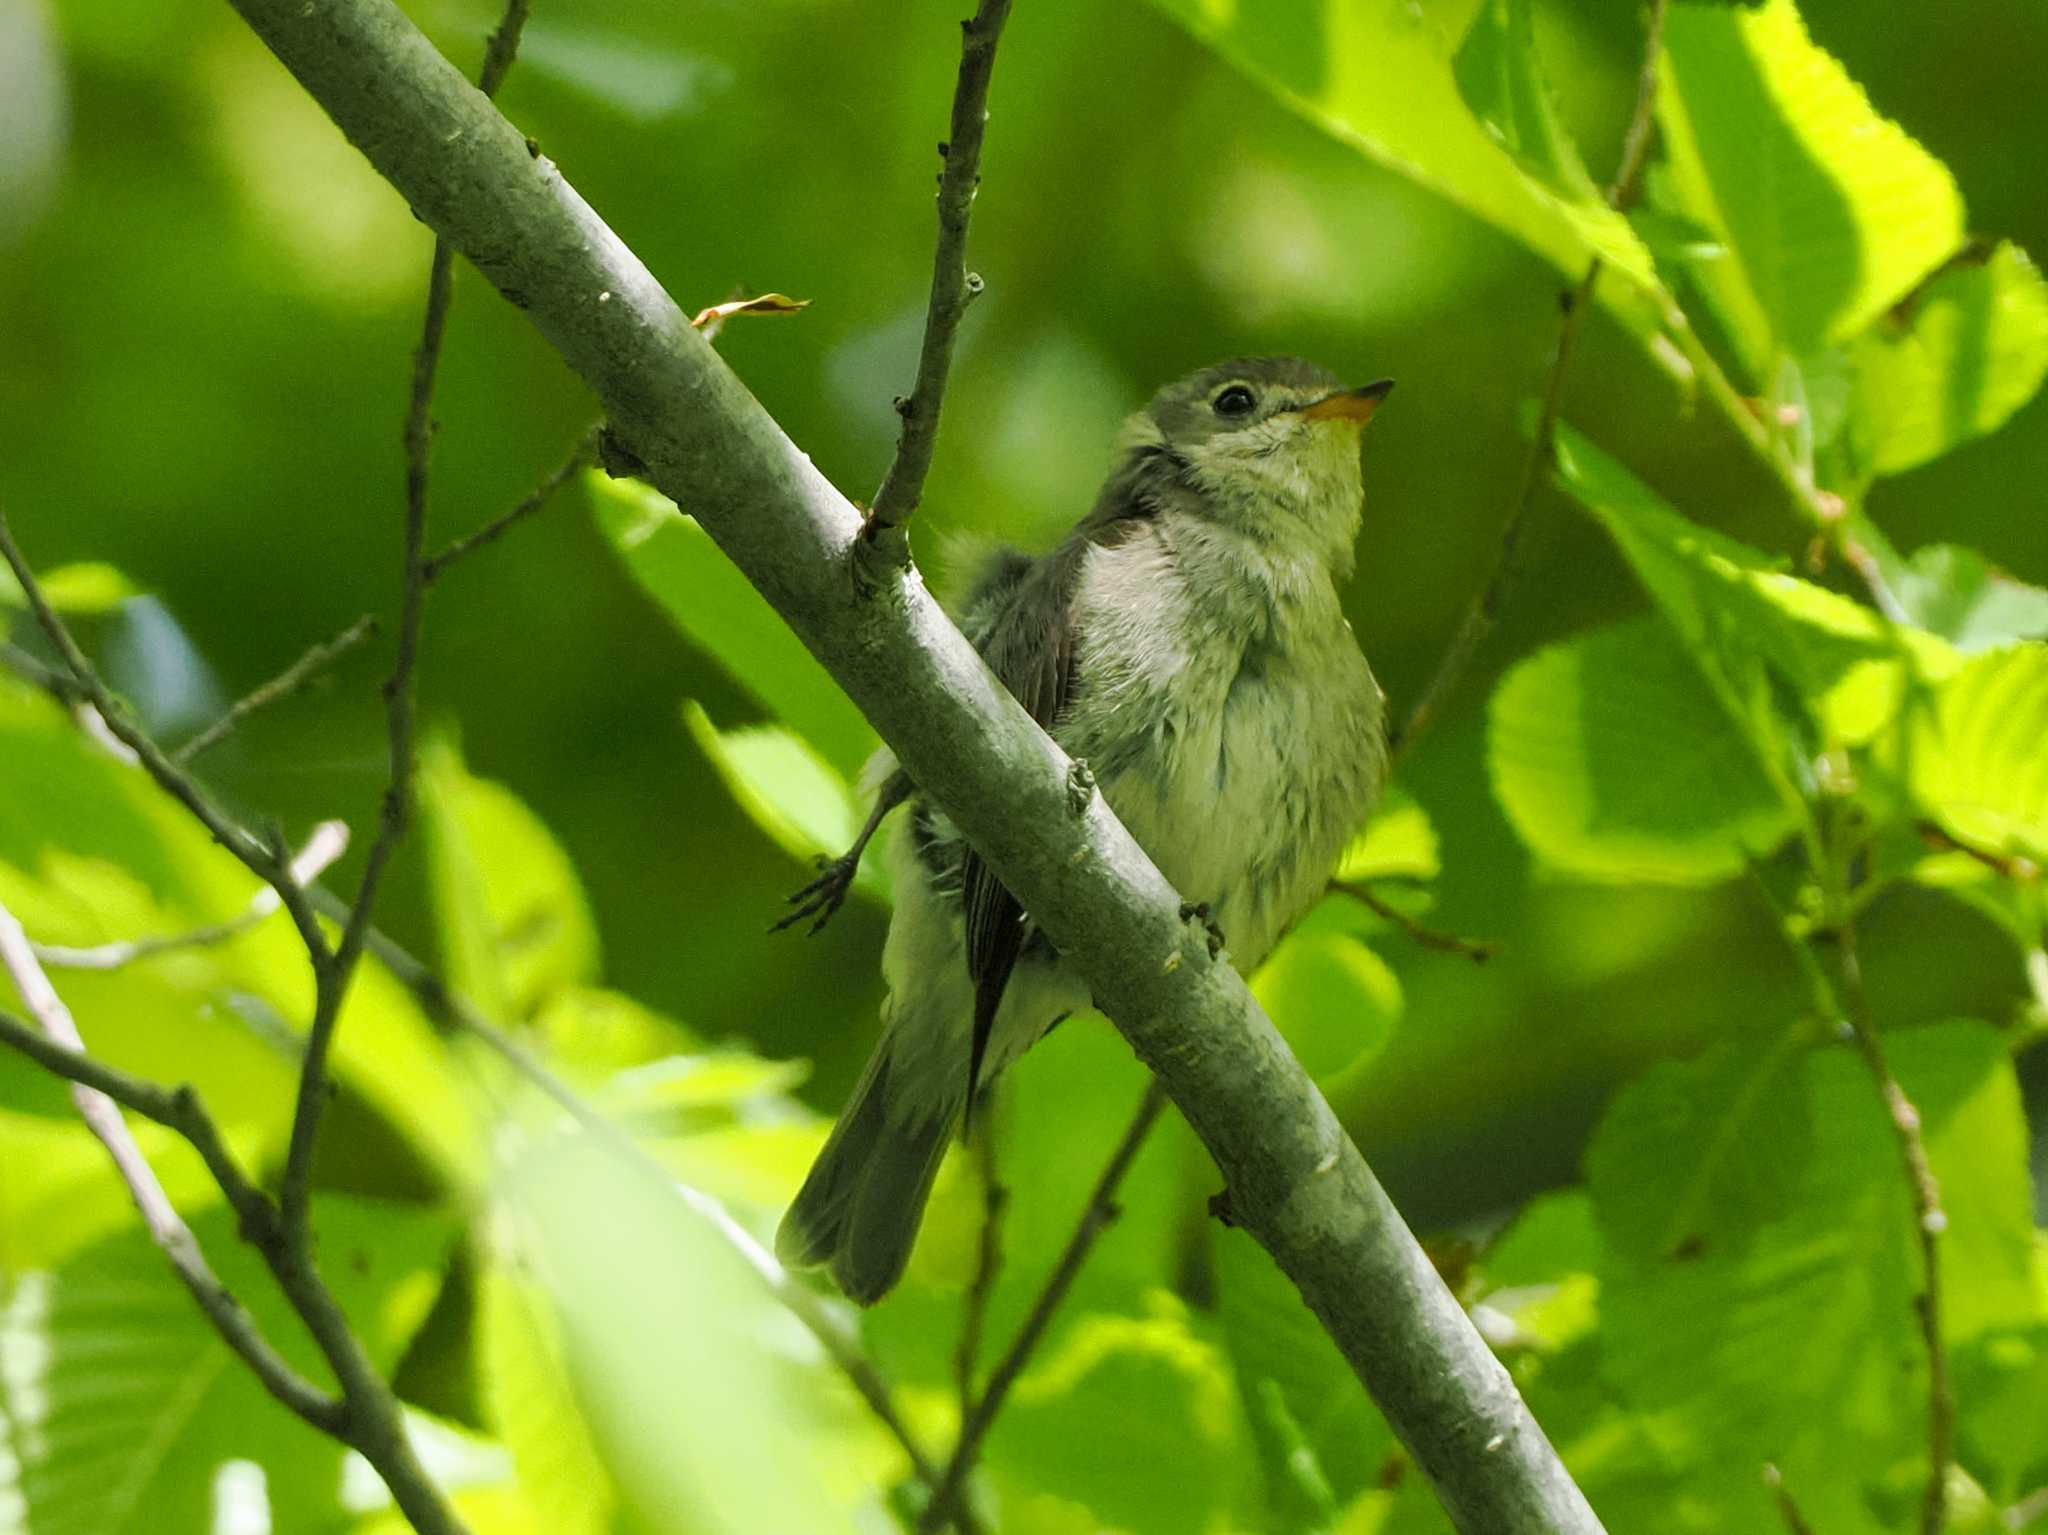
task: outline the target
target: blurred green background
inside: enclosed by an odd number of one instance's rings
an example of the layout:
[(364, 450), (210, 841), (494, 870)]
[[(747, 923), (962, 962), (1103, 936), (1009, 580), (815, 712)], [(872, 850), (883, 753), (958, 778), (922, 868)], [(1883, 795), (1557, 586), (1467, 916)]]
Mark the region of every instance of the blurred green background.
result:
[[(0, 495), (32, 560), (109, 559), (155, 596), (91, 634), (117, 681), (167, 733), (189, 728), (360, 613), (395, 606), (401, 485), (399, 430), (428, 249), (426, 232), (217, 0), (0, 0)], [(1368, 525), (1348, 609), (1396, 710), (1410, 704), (1491, 562), (1524, 453), (1517, 415), (1538, 386), (1557, 327), (1558, 275), (1509, 239), (1298, 120), (1146, 4), (1021, 0), (1000, 57), (970, 257), (989, 287), (967, 321), (917, 551), (942, 588), (948, 539), (970, 533), (1043, 547), (1086, 507), (1119, 418), (1166, 378), (1234, 352), (1301, 351), (1351, 376), (1400, 380), (1368, 443)], [(880, 477), (913, 364), (930, 264), (931, 194), (957, 52), (958, 4), (541, 0), (502, 104), (688, 309), (747, 286), (810, 299), (799, 318), (732, 323), (719, 345), (756, 394), (842, 490), (863, 497)], [(513, 788), (566, 844), (595, 908), (608, 982), (710, 1036), (817, 1063), (804, 1096), (836, 1108), (873, 1037), (883, 917), (857, 901), (818, 939), (764, 933), (784, 894), (809, 876), (738, 809), (684, 728), (686, 698), (728, 726), (750, 717), (746, 696), (665, 622), (596, 533), (580, 487), (434, 591), (421, 674), (423, 715), (458, 732), (470, 769)], [(1479, 715), (1493, 674), (1541, 643), (1643, 605), (1611, 545), (1546, 490), (1530, 522), (1525, 573), (1454, 709), (1403, 773), (1444, 840), (1438, 923), (1503, 944), (1488, 967), (1387, 942), (1408, 1000), (1400, 1031), (1339, 1107), (1416, 1225), (1447, 1225), (1571, 1177), (1599, 1104), (1645, 1060), (1800, 1005), (1793, 964), (1742, 884), (1704, 892), (1592, 886), (1534, 874), (1486, 788)], [(1809, 0), (1813, 35), (1958, 177), (1976, 230), (2048, 254), (2048, 151), (2036, 99), (2048, 71), (2048, 10), (1984, 1)], [(536, 484), (587, 424), (592, 403), (518, 314), (464, 270), (442, 376), (433, 517), (439, 538), (480, 525)], [(1765, 548), (1797, 555), (1808, 535), (1737, 442), (1596, 314), (1571, 373), (1566, 412), (1690, 514)], [(343, 664), (324, 688), (264, 715), (209, 759), (210, 780), (245, 813), (370, 825), (385, 766), (378, 695), (389, 640)], [(1870, 512), (1900, 546), (1955, 541), (2036, 582), (2048, 575), (2048, 402), (2038, 398), (2002, 431), (1876, 488)], [(2020, 987), (2011, 950), (1962, 907), (1908, 891), (1875, 912), (1865, 942), (1884, 1019), (1996, 1015)], [(1613, 166), (1641, 42), (1634, 5), (1544, 6), (1543, 56), (1595, 175)], [(410, 11), (469, 70), (496, 8), (431, 0)], [(383, 909), (392, 930), (430, 948), (420, 847), (411, 848)], [(1419, 6), (1456, 37), (1474, 6)], [(1290, 0), (1270, 7), (1282, 30), (1310, 13)]]

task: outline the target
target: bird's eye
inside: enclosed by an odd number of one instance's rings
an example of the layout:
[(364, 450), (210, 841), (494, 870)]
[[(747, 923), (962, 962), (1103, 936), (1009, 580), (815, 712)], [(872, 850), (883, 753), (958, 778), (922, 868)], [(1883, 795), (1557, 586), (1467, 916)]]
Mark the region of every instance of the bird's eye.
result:
[(1243, 417), (1255, 409), (1256, 399), (1251, 389), (1241, 384), (1234, 384), (1221, 391), (1213, 400), (1213, 408), (1218, 415), (1226, 417)]

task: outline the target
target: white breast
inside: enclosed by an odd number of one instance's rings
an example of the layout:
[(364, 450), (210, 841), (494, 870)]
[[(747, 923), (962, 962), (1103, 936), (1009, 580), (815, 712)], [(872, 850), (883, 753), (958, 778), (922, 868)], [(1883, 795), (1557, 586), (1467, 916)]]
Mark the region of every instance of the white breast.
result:
[(1187, 901), (1208, 902), (1238, 964), (1252, 967), (1319, 892), (1345, 839), (1365, 817), (1384, 771), (1380, 694), (1320, 566), (1279, 568), (1241, 540), (1191, 520), (1179, 519), (1118, 546), (1091, 551), (1076, 590), (1079, 682), (1073, 709), (1055, 733), (1067, 750), (1090, 761), (1113, 808)]

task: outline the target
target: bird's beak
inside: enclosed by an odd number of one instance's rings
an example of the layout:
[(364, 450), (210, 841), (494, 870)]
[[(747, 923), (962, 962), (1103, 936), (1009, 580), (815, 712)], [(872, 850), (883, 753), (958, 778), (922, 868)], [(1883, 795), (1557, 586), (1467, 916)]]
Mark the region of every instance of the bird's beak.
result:
[(1363, 424), (1371, 419), (1381, 403), (1394, 386), (1394, 380), (1382, 379), (1366, 385), (1333, 393), (1302, 409), (1299, 413), (1303, 419), (1311, 421), (1337, 420)]

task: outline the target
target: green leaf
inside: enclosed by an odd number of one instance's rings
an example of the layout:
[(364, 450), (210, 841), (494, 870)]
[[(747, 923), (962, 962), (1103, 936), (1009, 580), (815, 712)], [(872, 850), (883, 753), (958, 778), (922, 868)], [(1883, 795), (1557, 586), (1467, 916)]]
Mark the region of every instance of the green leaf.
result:
[[(94, 616), (111, 611), (141, 592), (118, 568), (102, 562), (82, 562), (56, 567), (38, 575), (38, 584), (51, 607), (60, 613), (76, 616)], [(0, 605), (26, 611), (28, 606), (26, 594), (11, 569), (0, 567)]]
[(658, 493), (636, 482), (618, 481), (593, 473), (586, 479), (600, 526), (635, 578), (682, 633), (714, 659), (769, 712), (800, 735), (845, 778), (852, 779), (876, 744), (873, 730), (826, 671), (697, 524)]
[(1310, 1075), (1323, 1082), (1370, 1060), (1385, 1047), (1404, 1009), (1400, 980), (1372, 949), (1347, 932), (1294, 932), (1285, 937), (1252, 978), (1253, 992)]
[(1780, 353), (1800, 357), (1855, 336), (1961, 246), (1965, 233), (1962, 200), (1948, 171), (1895, 124), (1879, 115), (1837, 61), (1810, 41), (1793, 0), (1768, 0), (1759, 7), (1676, 4), (1667, 19), (1658, 111), (1669, 166), (1662, 181), (1676, 201), (1670, 211), (1704, 226), (1728, 256), (1696, 264), (1692, 272), (1719, 315), (1754, 385), (1770, 383)]
[[(1282, 5), (1252, 5), (1233, 0), (1156, 0), (1163, 9), (1231, 64), (1331, 136), (1424, 185), (1514, 237), (1575, 278), (1598, 251), (1638, 282), (1601, 284), (1599, 298), (1639, 332), (1654, 332), (1659, 311), (1640, 285), (1655, 285), (1648, 254), (1630, 232), (1576, 199), (1565, 198), (1523, 169), (1467, 105), (1453, 66), (1454, 50), (1436, 16), (1403, 0), (1292, 0)], [(1515, 86), (1527, 87), (1536, 78), (1533, 56), (1517, 55), (1498, 15), (1483, 13), (1468, 65), (1479, 100), (1499, 104)]]
[[(840, 857), (853, 843), (866, 816), (844, 777), (794, 732), (777, 725), (746, 726), (721, 731), (694, 700), (684, 702), (685, 725), (742, 808), (775, 843), (799, 861)], [(853, 890), (886, 905), (891, 892), (878, 841), (870, 844), (857, 870)]]
[(1659, 620), (1637, 620), (1548, 648), (1515, 667), (1496, 689), (1489, 710), (1488, 760), (1495, 793), (1523, 841), (1558, 870), (1594, 878), (1696, 884), (1725, 879), (1778, 846), (1795, 828), (1797, 814), (1727, 717), (1684, 649)]
[(1428, 814), (1404, 789), (1388, 787), (1366, 823), (1345, 848), (1333, 878), (1345, 882), (1367, 882), (1378, 879), (1397, 878), (1431, 881), (1442, 871), (1437, 836)]
[(502, 1194), (525, 1236), (524, 1253), (549, 1290), (568, 1378), (576, 1382), (584, 1423), (628, 1513), (655, 1528), (684, 1528), (707, 1535), (761, 1531), (849, 1530), (849, 1516), (828, 1494), (819, 1460), (811, 1451), (819, 1400), (774, 1344), (788, 1320), (726, 1238), (662, 1180), (626, 1164), (587, 1136), (540, 1146), (511, 1171)]
[(1921, 717), (1913, 748), (1911, 778), (1914, 795), (1943, 828), (1965, 845), (1984, 852), (2021, 854), (2039, 864), (2048, 861), (2048, 706), (2048, 646), (2037, 641), (1981, 655), (1939, 687), (1931, 719)]
[(1267, 1500), (1278, 1529), (1316, 1529), (1321, 1498), (1304, 1496), (1302, 1448), (1313, 1458), (1315, 1476), (1341, 1506), (1377, 1483), (1386, 1459), (1397, 1451), (1396, 1440), (1345, 1360), (1269, 1255), (1247, 1234), (1234, 1228), (1212, 1231), (1217, 1317), (1267, 1484)]
[(529, 1016), (560, 989), (596, 977), (599, 941), (586, 898), (567, 855), (534, 814), (502, 785), (469, 774), (453, 741), (441, 737), (427, 743), (419, 758), (419, 791), (429, 848), (431, 889), (449, 983), (483, 1007), (487, 1016), (507, 1020)]
[(1088, 1506), (1100, 1527), (1159, 1535), (1214, 1528), (1227, 1505), (1239, 1452), (1229, 1374), (1215, 1347), (1195, 1334), (1182, 1304), (1162, 1290), (1151, 1293), (1141, 1316), (1092, 1313), (1074, 1319), (1022, 1378), (991, 1436), (987, 1462), (998, 1487), (1011, 1486), (1021, 1496), (1043, 1488)]
[[(1731, 1201), (1720, 1206), (1741, 1227), (1666, 1251), (1657, 1243), (1607, 1246), (1599, 1275), (1604, 1367), (1640, 1414), (1665, 1417), (1675, 1449), (1715, 1500), (1745, 1501), (1762, 1460), (1778, 1463), (1809, 1509), (1853, 1506), (1901, 1466), (1911, 1479), (1924, 1447), (1925, 1358), (1911, 1303), (1919, 1287), (1919, 1245), (1897, 1139), (1867, 1067), (1854, 1051), (1838, 1048), (1809, 1052), (1798, 1064), (1803, 1117), (1748, 1115), (1751, 1146), (1727, 1165), (1776, 1216), (1751, 1226)], [(2031, 1224), (2021, 1152), (2025, 1128), (2006, 1050), (1994, 1031), (1973, 1023), (1890, 1033), (1885, 1042), (1895, 1074), (1919, 1113), (1950, 1221), (1944, 1240), (1945, 1328), (1952, 1342), (2034, 1317), (2029, 1265)], [(1727, 1061), (1694, 1077), (1704, 1094), (1683, 1113), (1664, 1117), (1618, 1105), (1637, 1130), (1591, 1166), (1596, 1209), (1636, 1199), (1624, 1150), (1633, 1151), (1633, 1171), (1699, 1158), (1701, 1127), (1730, 1096)]]
[(1653, 282), (1645, 249), (1622, 215), (1609, 206), (1562, 123), (1538, 57), (1532, 0), (1484, 0), (1453, 60), (1454, 78), (1466, 103), (1486, 131), (1545, 196), (1552, 200), (1590, 247), (1610, 263), (1644, 283)]
[(1788, 1212), (1794, 1182), (1811, 1152), (1803, 1060), (1812, 1030), (1799, 1027), (1720, 1044), (1693, 1061), (1656, 1063), (1612, 1099), (1586, 1152), (1586, 1173), (1602, 1235), (1613, 1252), (1631, 1261), (1654, 1262), (1741, 1248), (1761, 1227)]
[(1825, 722), (1835, 740), (1865, 742), (1894, 715), (1910, 679), (1929, 680), (1945, 675), (1958, 664), (1953, 650), (1934, 636), (1905, 626), (1888, 626), (1877, 613), (1826, 589), (1786, 575), (1765, 555), (1685, 518), (1579, 432), (1561, 423), (1557, 443), (1558, 479), (1606, 530), (1697, 661), (1730, 715), (1765, 754), (1773, 749), (1776, 737), (1768, 681), (1774, 676), (1791, 686)]
[(2048, 638), (2048, 590), (2019, 582), (1993, 569), (1977, 552), (1953, 545), (1930, 545), (1917, 550), (1908, 562), (1881, 552), (1887, 583), (1913, 623), (1949, 641), (1960, 653), (1971, 654), (2016, 640)]
[(545, 1291), (512, 1269), (496, 1263), (486, 1268), (478, 1281), (478, 1369), (486, 1418), (513, 1456), (518, 1484), (538, 1528), (564, 1535), (609, 1535), (618, 1496), (580, 1412), (561, 1352), (561, 1341)]
[[(0, 1320), (0, 1412), (20, 1460), (18, 1490), (35, 1535), (143, 1535), (218, 1528), (215, 1511), (225, 1478), (239, 1477), (244, 1495), (264, 1497), (271, 1529), (328, 1529), (339, 1521), (344, 1448), (279, 1408), (226, 1348), (146, 1234), (133, 1228), (72, 1257), (55, 1271), (20, 1275), (5, 1284)], [(444, 1211), (327, 1195), (315, 1202), (313, 1217), (327, 1280), (379, 1371), (389, 1372), (433, 1301), (454, 1227)], [(216, 1208), (190, 1222), (217, 1273), (247, 1306), (272, 1344), (311, 1380), (329, 1381), (316, 1350), (225, 1211)]]
[(2048, 286), (2024, 251), (2002, 242), (1986, 258), (1952, 266), (1910, 299), (1900, 313), (1880, 319), (1856, 344), (1857, 385), (1870, 466), (1877, 474), (1893, 474), (1931, 460), (1963, 442), (1994, 431), (2035, 395), (2048, 371)]

